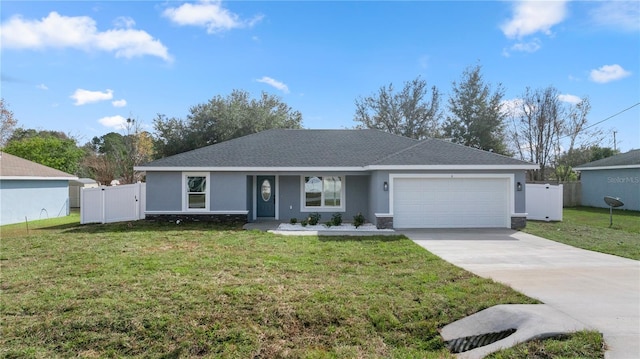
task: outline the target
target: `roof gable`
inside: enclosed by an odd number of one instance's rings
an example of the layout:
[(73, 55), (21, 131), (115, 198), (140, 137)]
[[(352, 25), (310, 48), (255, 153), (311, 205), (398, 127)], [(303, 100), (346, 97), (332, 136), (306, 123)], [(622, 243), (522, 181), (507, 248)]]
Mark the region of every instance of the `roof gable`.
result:
[(139, 170), (153, 170), (194, 169), (202, 168), (215, 169), (284, 168), (336, 168), (365, 169), (370, 166), (392, 167), (413, 166), (461, 166), (468, 165), (501, 167), (502, 166), (519, 166), (523, 169), (534, 168), (533, 164), (485, 151), (479, 150), (437, 139), (429, 139), (420, 141), (373, 129), (339, 130), (313, 130), (273, 129), (167, 157), (136, 167)]
[(594, 161), (575, 167), (576, 170), (592, 170), (612, 168), (640, 168), (640, 149), (636, 150), (632, 150), (628, 152), (616, 155), (598, 160)]
[(0, 152), (0, 178), (5, 179), (18, 179), (22, 178), (29, 179), (74, 179), (78, 177), (59, 170), (30, 161), (17, 156), (2, 152)]

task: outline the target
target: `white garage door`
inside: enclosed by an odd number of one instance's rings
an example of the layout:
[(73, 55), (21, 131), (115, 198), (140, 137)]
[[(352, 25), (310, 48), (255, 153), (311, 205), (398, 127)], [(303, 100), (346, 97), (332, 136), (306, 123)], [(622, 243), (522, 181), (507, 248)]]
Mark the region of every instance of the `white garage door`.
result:
[(478, 228), (482, 227), (497, 228), (510, 227), (509, 182), (508, 178), (395, 178), (393, 185), (393, 201), (394, 227), (399, 228)]

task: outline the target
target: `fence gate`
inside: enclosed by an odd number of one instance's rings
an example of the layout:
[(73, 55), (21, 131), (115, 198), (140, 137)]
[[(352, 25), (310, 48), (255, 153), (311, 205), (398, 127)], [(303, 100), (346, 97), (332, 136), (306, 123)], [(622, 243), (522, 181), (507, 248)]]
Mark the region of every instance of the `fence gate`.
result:
[(562, 221), (563, 205), (563, 185), (537, 184), (526, 184), (526, 205), (527, 219), (531, 220), (554, 221)]
[(108, 187), (104, 186), (96, 188), (81, 188), (81, 195), (80, 220), (81, 224), (94, 223), (109, 223), (136, 220), (145, 218), (145, 207), (146, 183), (137, 183), (135, 184), (115, 186)]

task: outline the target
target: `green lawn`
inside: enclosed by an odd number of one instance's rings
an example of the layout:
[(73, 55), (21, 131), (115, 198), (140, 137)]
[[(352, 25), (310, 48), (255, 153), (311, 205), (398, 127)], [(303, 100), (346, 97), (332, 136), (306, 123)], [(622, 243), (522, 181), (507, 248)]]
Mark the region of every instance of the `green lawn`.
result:
[(524, 231), (542, 237), (577, 247), (633, 259), (640, 260), (640, 212), (619, 210), (613, 209), (613, 226), (609, 227), (609, 209), (581, 207), (563, 209), (563, 222), (547, 222), (529, 221)]
[[(336, 358), (437, 358), (450, 357), (437, 330), (446, 324), (496, 304), (536, 302), (504, 286), (475, 276), (443, 261), (403, 237), (290, 237), (197, 224), (182, 224), (141, 222), (79, 226), (76, 217), (31, 223), (28, 235), (24, 225), (1, 226), (0, 259), (1, 270), (0, 297), (0, 357), (109, 357)], [(581, 354), (582, 341), (568, 349)], [(600, 348), (587, 357), (603, 357)], [(527, 358), (519, 353), (509, 358)]]

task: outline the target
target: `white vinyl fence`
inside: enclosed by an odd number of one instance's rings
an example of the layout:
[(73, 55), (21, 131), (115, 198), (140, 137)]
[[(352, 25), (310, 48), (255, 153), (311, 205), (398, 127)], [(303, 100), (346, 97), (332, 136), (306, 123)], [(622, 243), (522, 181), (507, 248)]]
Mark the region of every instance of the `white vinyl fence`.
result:
[(532, 220), (555, 221), (562, 221), (563, 205), (563, 185), (537, 184), (526, 184), (526, 205), (527, 219)]
[(135, 184), (93, 188), (82, 188), (81, 193), (80, 220), (81, 224), (94, 223), (107, 223), (136, 220), (145, 218), (146, 188), (146, 184), (140, 182)]

